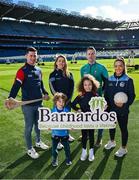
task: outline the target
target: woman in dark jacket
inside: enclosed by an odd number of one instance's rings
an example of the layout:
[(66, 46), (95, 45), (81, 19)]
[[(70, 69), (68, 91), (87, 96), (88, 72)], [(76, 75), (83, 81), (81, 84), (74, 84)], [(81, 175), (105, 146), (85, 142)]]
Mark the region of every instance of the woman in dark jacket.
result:
[[(54, 71), (50, 74), (49, 79), (49, 84), (52, 95), (53, 95), (57, 92), (61, 92), (65, 94), (66, 95), (68, 99), (66, 104), (66, 108), (71, 111), (70, 104), (74, 89), (74, 81), (72, 73), (71, 74), (68, 70), (68, 66), (66, 57), (62, 55), (58, 55), (56, 58), (54, 65)], [(74, 141), (74, 139), (70, 134), (69, 136), (69, 140), (70, 142)], [(58, 147), (58, 149), (61, 149), (62, 145), (59, 144)]]
[[(133, 81), (126, 73), (126, 68), (124, 58), (120, 57), (115, 60), (114, 65), (115, 71), (114, 75), (111, 76), (106, 83), (105, 89), (104, 96), (107, 102), (108, 106), (107, 111), (115, 111), (117, 115), (117, 119), (121, 132), (122, 145), (119, 149), (115, 154), (118, 157), (123, 157), (126, 153), (127, 155), (127, 148), (126, 148), (128, 140), (128, 131), (127, 127), (128, 123), (129, 107), (133, 102), (135, 98), (135, 94)], [(116, 146), (116, 142), (115, 141), (114, 142), (116, 129), (110, 129), (109, 132), (110, 136), (110, 140), (108, 142), (104, 147), (107, 150), (115, 147)], [(124, 102), (122, 99), (124, 98), (122, 97), (117, 97), (117, 99), (115, 95), (118, 93), (121, 93), (125, 95), (125, 100), (126, 98), (128, 99)]]

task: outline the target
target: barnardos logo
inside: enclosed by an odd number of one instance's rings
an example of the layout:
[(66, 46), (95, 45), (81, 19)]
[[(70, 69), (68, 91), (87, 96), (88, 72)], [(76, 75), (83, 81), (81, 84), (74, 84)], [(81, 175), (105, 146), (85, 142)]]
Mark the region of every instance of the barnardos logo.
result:
[(70, 112), (60, 112), (62, 113), (54, 112), (50, 112), (52, 111), (48, 108), (43, 107), (39, 108), (39, 128), (42, 129), (52, 129), (50, 128), (57, 129), (100, 129), (100, 128), (104, 129), (108, 129), (115, 128), (117, 119), (116, 113), (112, 111), (113, 112), (106, 112), (105, 110), (107, 106), (107, 104), (104, 98), (102, 97), (92, 97), (90, 101), (89, 102), (90, 110), (92, 111), (83, 113), (83, 112), (78, 113)]

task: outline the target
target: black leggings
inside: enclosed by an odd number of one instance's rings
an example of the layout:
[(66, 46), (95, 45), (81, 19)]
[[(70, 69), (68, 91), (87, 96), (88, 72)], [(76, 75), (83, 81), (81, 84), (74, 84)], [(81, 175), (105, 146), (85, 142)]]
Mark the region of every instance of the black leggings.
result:
[(84, 130), (81, 130), (82, 134), (82, 146), (85, 150), (86, 149), (87, 141), (89, 135), (89, 141), (90, 149), (94, 147), (94, 131), (95, 130), (91, 129), (86, 130), (88, 129)]
[[(118, 115), (117, 113), (117, 119), (121, 132), (122, 146), (126, 146), (128, 141), (128, 131), (127, 127), (128, 123), (128, 114), (123, 116), (122, 115)], [(109, 132), (111, 141), (112, 140), (116, 139), (115, 138), (115, 135), (116, 129), (110, 129)]]

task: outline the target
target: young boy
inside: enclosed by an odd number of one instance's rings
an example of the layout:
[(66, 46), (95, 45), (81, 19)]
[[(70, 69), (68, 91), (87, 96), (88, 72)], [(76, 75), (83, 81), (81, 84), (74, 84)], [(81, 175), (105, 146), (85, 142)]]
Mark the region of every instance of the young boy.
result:
[[(66, 129), (61, 129), (63, 130), (57, 129), (52, 129), (52, 166), (58, 166), (58, 157), (57, 157), (58, 155), (57, 146), (60, 141), (63, 144), (66, 157), (66, 165), (70, 165), (72, 164), (70, 154), (70, 148), (68, 138), (69, 140), (69, 131)], [(68, 109), (67, 109), (64, 107), (67, 99), (66, 95), (65, 95), (62, 93), (55, 93), (53, 101), (54, 101), (54, 105), (55, 105), (53, 109), (52, 108), (52, 112), (57, 112), (59, 113), (64, 112), (69, 112)]]

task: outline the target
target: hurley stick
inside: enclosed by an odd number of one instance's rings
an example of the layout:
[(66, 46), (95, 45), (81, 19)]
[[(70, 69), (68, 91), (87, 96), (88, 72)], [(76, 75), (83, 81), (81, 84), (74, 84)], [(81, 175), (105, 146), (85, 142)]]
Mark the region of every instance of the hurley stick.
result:
[(20, 101), (15, 99), (11, 97), (10, 98), (5, 100), (5, 107), (10, 110), (14, 109), (20, 106), (30, 104), (36, 102), (44, 100), (43, 99), (43, 98), (31, 100), (25, 101)]

